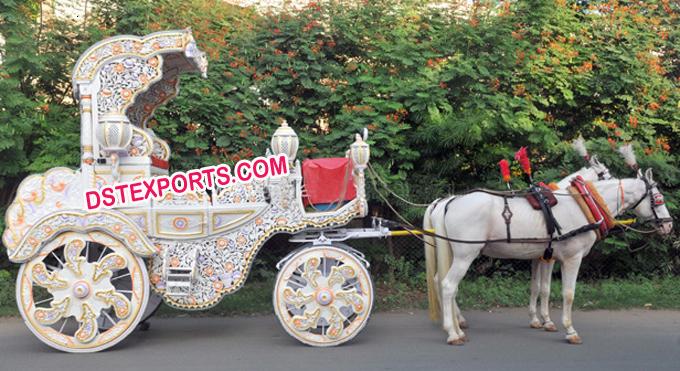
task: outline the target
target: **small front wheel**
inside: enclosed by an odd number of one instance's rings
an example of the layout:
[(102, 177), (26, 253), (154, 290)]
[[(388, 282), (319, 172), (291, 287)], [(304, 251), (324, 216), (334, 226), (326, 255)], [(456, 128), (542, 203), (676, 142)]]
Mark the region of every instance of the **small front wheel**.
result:
[(299, 251), (286, 262), (278, 274), (274, 292), (273, 302), (276, 314), (285, 330), (293, 337), (308, 345), (322, 347), (339, 345), (352, 339), (363, 329), (369, 317), (373, 303), (373, 288), (369, 273), (363, 263), (352, 253), (345, 249), (334, 246), (315, 246)]
[(47, 244), (39, 255), (21, 266), (17, 280), (17, 302), (21, 314), (28, 327), (41, 341), (54, 348), (68, 352), (96, 352), (113, 346), (132, 332), (144, 315), (150, 292), (148, 276), (143, 260), (132, 253), (119, 241), (106, 233), (95, 231), (87, 233), (66, 232)]

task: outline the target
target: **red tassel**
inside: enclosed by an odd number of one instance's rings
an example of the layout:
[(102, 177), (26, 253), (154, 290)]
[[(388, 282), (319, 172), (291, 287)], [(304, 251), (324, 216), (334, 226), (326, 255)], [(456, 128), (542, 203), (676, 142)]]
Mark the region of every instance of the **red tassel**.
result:
[(505, 159), (503, 159), (499, 161), (500, 171), (504, 182), (509, 183), (511, 179), (510, 167), (509, 162)]
[(528, 156), (526, 147), (521, 147), (515, 154), (515, 160), (518, 161), (521, 167), (526, 175), (531, 176), (532, 171), (531, 169), (531, 165)]

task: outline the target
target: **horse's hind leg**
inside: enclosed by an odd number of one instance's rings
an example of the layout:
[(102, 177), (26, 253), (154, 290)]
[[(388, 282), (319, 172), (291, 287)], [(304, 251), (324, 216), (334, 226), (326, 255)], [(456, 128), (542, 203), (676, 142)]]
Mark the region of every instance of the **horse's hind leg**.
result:
[(563, 325), (567, 331), (566, 338), (569, 343), (574, 344), (581, 344), (582, 341), (573, 326), (572, 317), (572, 309), (575, 293), (576, 282), (578, 273), (582, 258), (581, 256), (576, 256), (561, 262), (563, 293), (563, 313), (562, 317)]
[(539, 261), (540, 283), (541, 316), (543, 320), (543, 327), (545, 331), (556, 332), (557, 328), (553, 321), (551, 320), (549, 311), (550, 309), (550, 296), (552, 273), (554, 265), (554, 261), (547, 263)]
[(442, 284), (443, 324), (444, 329), (448, 332), (447, 342), (452, 345), (463, 345), (465, 341), (465, 333), (461, 330), (456, 311), (453, 304), (458, 290), (458, 285), (466, 273), (472, 261), (476, 255), (471, 257), (465, 256), (460, 256), (454, 253), (454, 258), (451, 267), (444, 278), (441, 283)]
[(537, 315), (537, 304), (539, 293), (540, 287), (540, 283), (541, 275), (539, 271), (539, 267), (540, 261), (537, 259), (533, 259), (531, 262), (531, 267), (530, 300), (529, 306), (530, 328), (542, 328), (542, 323), (539, 319)]

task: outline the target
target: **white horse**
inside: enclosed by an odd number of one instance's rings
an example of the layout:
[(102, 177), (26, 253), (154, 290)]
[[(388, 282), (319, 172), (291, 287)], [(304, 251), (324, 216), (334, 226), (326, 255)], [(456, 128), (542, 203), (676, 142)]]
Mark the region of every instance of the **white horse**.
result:
[[(533, 259), (531, 266), (531, 289), (529, 309), (530, 323), (530, 327), (538, 329), (542, 328), (547, 331), (556, 332), (557, 328), (549, 316), (549, 300), (550, 294), (552, 273), (554, 266), (554, 260), (546, 262), (541, 259)], [(590, 163), (593, 169), (598, 173), (596, 179), (593, 172), (576, 173), (569, 176), (557, 183), (558, 189), (565, 189), (569, 186), (572, 179), (577, 175), (581, 175), (585, 181), (606, 180), (613, 179), (607, 168), (597, 160), (596, 156), (590, 157)], [(631, 143), (623, 146), (619, 147), (619, 152), (628, 166), (633, 169), (638, 169), (638, 163)], [(580, 137), (571, 144), (574, 148), (583, 158), (589, 158), (584, 139)], [(537, 299), (540, 291), (541, 303), (541, 320), (537, 315)]]
[[(554, 262), (550, 263), (543, 262), (535, 258), (532, 262), (531, 285), (531, 292), (529, 309), (531, 326), (535, 328), (545, 327), (548, 332), (557, 330), (549, 315), (549, 306), (550, 284)], [(435, 245), (447, 246), (448, 241), (428, 235), (424, 235), (427, 277), (433, 281), (428, 283), (428, 287), (435, 288), (428, 291), (428, 296), (431, 320), (436, 320), (440, 319), (439, 276), (438, 272), (447, 272), (451, 264), (451, 254), (449, 249), (441, 248), (435, 249)], [(423, 219), (423, 230), (434, 229), (436, 235), (445, 235), (444, 218), (448, 204), (457, 196), (453, 195), (446, 198), (434, 201), (426, 210)], [(598, 160), (596, 155), (589, 158), (589, 167), (584, 167), (566, 177), (557, 183), (558, 189), (566, 189), (571, 179), (581, 175), (586, 181), (605, 180), (612, 178), (608, 168)], [(467, 324), (455, 301), (454, 304), (461, 327), (466, 328)], [(541, 294), (541, 314), (543, 322), (539, 321), (536, 312), (539, 290)]]
[[(546, 262), (539, 258), (531, 260), (531, 276), (529, 309), (530, 327), (539, 329), (542, 328), (550, 332), (557, 332), (557, 327), (550, 318), (549, 311), (549, 301), (551, 285), (551, 279), (555, 261)], [(557, 183), (558, 190), (565, 190), (569, 187), (572, 180), (580, 175), (585, 181), (610, 180), (612, 177), (607, 167), (598, 160), (596, 154), (590, 158), (589, 163), (592, 167), (582, 168), (578, 171), (566, 177)], [(537, 303), (540, 292), (541, 316), (540, 321), (537, 314)]]
[[(481, 254), (497, 258), (526, 259), (536, 259), (543, 255), (546, 244), (530, 242), (506, 243), (506, 224), (501, 214), (504, 208), (503, 198), (483, 192), (474, 192), (456, 198), (449, 206), (453, 211), (445, 214), (445, 228), (448, 238), (459, 240), (437, 248), (451, 249), (453, 261), (441, 283), (441, 294), (443, 326), (448, 333), (447, 343), (461, 346), (465, 341), (465, 334), (461, 329), (454, 304), (459, 284), (473, 260)], [(632, 209), (640, 220), (654, 220), (659, 233), (668, 234), (672, 229), (672, 220), (649, 168), (645, 175), (638, 171), (638, 178), (600, 181), (593, 184), (604, 203), (614, 217), (624, 211)], [(589, 252), (597, 238), (595, 231), (590, 230), (567, 239), (553, 242), (554, 256), (562, 265), (563, 303), (562, 323), (567, 332), (566, 338), (570, 343), (579, 344), (581, 340), (573, 326), (571, 312), (574, 298), (577, 275), (582, 260)], [(542, 214), (533, 209), (524, 199), (507, 199), (513, 214), (511, 229), (513, 239), (526, 239), (545, 237), (545, 221)], [(571, 195), (562, 197), (552, 211), (566, 233), (587, 225), (588, 221), (577, 202)], [(435, 282), (430, 278), (427, 283)], [(461, 241), (476, 241), (471, 243)]]

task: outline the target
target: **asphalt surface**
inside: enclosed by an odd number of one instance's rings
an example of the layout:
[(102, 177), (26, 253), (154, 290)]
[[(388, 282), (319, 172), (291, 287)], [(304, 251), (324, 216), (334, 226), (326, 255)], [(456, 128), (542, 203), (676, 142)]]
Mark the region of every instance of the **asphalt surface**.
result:
[[(425, 311), (374, 314), (364, 331), (352, 341), (336, 348), (313, 348), (299, 344), (285, 333), (273, 316), (192, 318), (188, 317), (151, 319), (151, 330), (144, 332), (137, 331), (113, 348), (96, 354), (66, 354), (51, 349), (32, 335), (19, 318), (0, 318), (0, 370), (93, 370), (97, 371), (114, 370), (186, 370), (190, 371), (219, 370), (455, 370), (463, 369), (486, 370), (680, 370), (680, 311), (648, 311), (642, 310), (574, 312), (575, 325), (584, 341), (584, 345), (570, 345), (565, 342), (563, 332), (551, 333), (528, 328), (528, 317), (525, 309), (503, 309), (491, 312), (481, 311), (464, 311), (470, 325), (467, 331), (469, 341), (466, 345), (457, 347), (446, 345), (444, 332), (429, 320)], [(554, 311), (552, 319), (559, 319), (560, 311)]]

